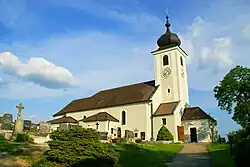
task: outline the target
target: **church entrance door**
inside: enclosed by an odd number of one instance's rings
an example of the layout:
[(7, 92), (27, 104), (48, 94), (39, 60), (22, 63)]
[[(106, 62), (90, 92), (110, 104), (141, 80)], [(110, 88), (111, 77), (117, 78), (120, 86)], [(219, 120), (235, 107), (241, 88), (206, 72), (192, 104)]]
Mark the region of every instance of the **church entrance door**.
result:
[(177, 126), (178, 134), (178, 139), (179, 141), (183, 141), (184, 143), (184, 126)]
[(190, 128), (190, 136), (191, 142), (197, 142), (197, 132), (196, 128)]

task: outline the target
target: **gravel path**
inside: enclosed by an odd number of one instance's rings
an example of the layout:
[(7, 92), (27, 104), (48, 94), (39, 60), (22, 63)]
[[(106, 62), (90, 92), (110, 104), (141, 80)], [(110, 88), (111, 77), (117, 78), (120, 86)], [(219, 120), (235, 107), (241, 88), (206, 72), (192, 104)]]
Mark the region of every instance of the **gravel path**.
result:
[(209, 157), (207, 148), (207, 144), (203, 143), (192, 143), (190, 144), (184, 144), (184, 148), (175, 156), (172, 162), (168, 164), (168, 167), (211, 167), (210, 157)]

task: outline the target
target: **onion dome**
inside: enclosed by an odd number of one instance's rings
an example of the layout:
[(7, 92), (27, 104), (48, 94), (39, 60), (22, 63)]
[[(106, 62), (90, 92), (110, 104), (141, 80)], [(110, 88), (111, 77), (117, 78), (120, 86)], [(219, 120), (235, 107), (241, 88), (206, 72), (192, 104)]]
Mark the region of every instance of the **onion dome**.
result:
[(166, 20), (167, 20), (165, 25), (167, 29), (165, 33), (157, 40), (157, 43), (159, 47), (159, 49), (162, 49), (168, 47), (176, 46), (180, 46), (181, 44), (181, 42), (179, 38), (176, 34), (171, 32), (170, 29), (171, 24), (169, 22), (169, 18), (170, 17), (166, 16)]

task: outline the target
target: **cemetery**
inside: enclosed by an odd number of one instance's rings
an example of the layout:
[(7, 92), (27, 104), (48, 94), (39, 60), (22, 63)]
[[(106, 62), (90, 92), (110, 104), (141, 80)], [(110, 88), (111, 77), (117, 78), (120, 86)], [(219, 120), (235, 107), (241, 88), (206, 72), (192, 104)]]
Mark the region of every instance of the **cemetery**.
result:
[[(183, 144), (173, 142), (173, 137), (169, 130), (164, 126), (161, 127), (158, 133), (156, 141), (143, 141), (139, 138), (135, 138), (133, 131), (126, 130), (124, 138), (108, 136), (108, 133), (104, 132), (99, 132), (91, 128), (83, 128), (78, 125), (69, 125), (61, 124), (57, 130), (51, 131), (51, 127), (50, 123), (42, 122), (38, 126), (32, 125), (31, 121), (22, 121), (22, 111), (24, 108), (21, 103), (16, 107), (18, 110), (18, 116), (13, 126), (12, 130), (2, 130), (0, 137), (0, 163), (8, 167), (16, 165), (25, 167), (32, 166), (57, 167), (70, 166), (74, 167), (87, 166), (97, 166), (104, 167), (112, 166), (116, 167), (120, 165), (128, 167), (133, 167), (140, 164), (146, 167), (154, 166), (155, 167), (167, 166), (172, 163), (174, 157), (183, 149)], [(224, 143), (225, 138), (217, 138), (218, 143), (208, 144), (208, 150), (210, 155), (213, 160), (218, 160), (217, 164), (222, 163), (221, 158), (226, 159), (223, 163), (227, 163), (230, 167), (234, 165), (229, 148), (229, 144)], [(11, 122), (9, 114), (8, 117), (7, 122)], [(80, 157), (86, 157), (83, 159)]]

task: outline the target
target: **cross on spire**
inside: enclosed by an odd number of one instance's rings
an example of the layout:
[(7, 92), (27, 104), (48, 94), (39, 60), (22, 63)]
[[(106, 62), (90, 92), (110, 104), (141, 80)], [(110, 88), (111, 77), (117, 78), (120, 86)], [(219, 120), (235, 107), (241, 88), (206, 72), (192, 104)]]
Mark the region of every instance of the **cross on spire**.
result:
[(166, 18), (166, 22), (165, 26), (167, 27), (167, 32), (170, 32), (170, 28), (171, 24), (169, 22), (169, 16), (167, 14)]

